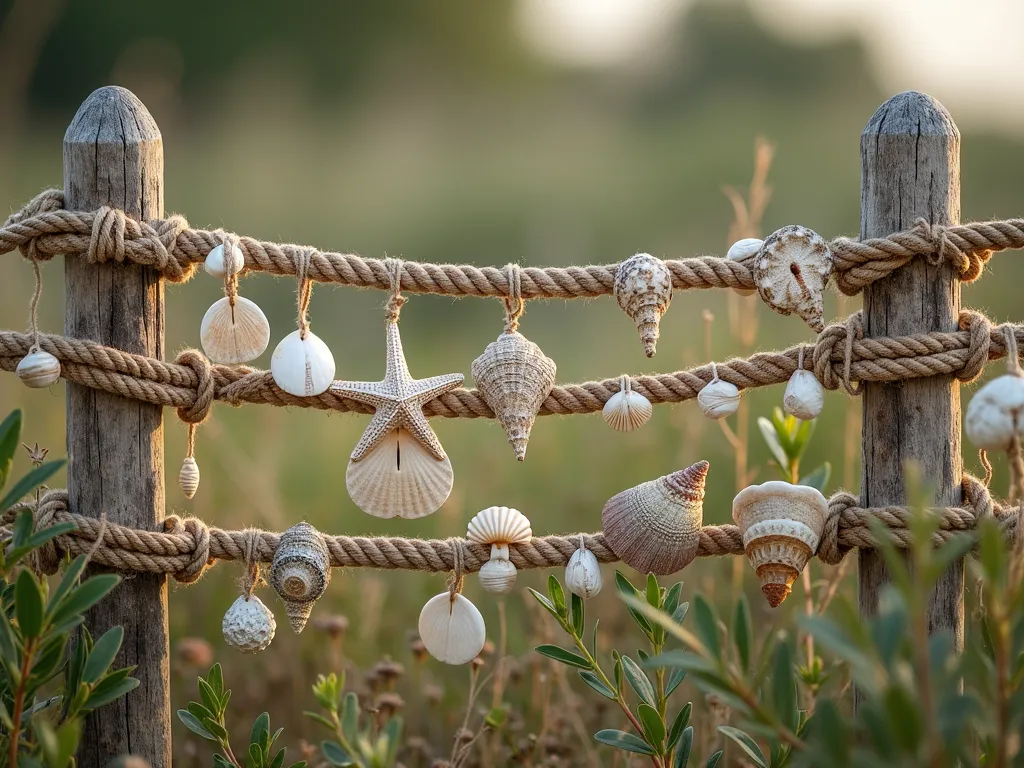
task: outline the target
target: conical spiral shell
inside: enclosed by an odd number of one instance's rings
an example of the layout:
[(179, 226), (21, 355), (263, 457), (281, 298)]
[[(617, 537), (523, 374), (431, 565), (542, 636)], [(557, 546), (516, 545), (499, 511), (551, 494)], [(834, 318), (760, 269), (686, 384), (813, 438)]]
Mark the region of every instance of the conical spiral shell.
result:
[(56, 357), (45, 351), (37, 349), (30, 352), (20, 360), (15, 370), (18, 377), (25, 385), (31, 388), (47, 388), (59, 379), (61, 371), (61, 364)]
[(813, 230), (797, 225), (790, 225), (780, 228), (765, 239), (753, 265), (754, 282), (761, 297), (771, 308), (782, 315), (797, 314), (814, 330), (820, 333), (824, 328), (823, 292), (833, 271), (833, 259), (827, 242)]
[(519, 461), (524, 460), (532, 427), (540, 407), (554, 386), (557, 368), (554, 361), (543, 354), (539, 347), (517, 332), (502, 334), (485, 348), (484, 352), (474, 360), (471, 370), (478, 389), (504, 429)]
[(660, 259), (646, 253), (638, 253), (617, 266), (614, 284), (614, 294), (619, 305), (636, 324), (647, 357), (654, 357), (659, 336), (660, 319), (669, 307), (672, 296), (672, 275), (666, 264)]
[(421, 640), (429, 653), (437, 659), (447, 664), (458, 665), (470, 662), (482, 651), (486, 638), (486, 627), (482, 616), (476, 606), (461, 594), (456, 594), (453, 598), (447, 591), (430, 599), (424, 606), (419, 617), (418, 628)]
[(467, 540), (482, 544), (511, 544), (529, 541), (532, 537), (532, 529), (529, 519), (519, 511), (513, 508), (498, 506), (493, 506), (478, 512), (470, 521), (467, 528)]
[(626, 432), (635, 430), (647, 423), (653, 413), (653, 406), (647, 398), (631, 389), (629, 384), (628, 377), (624, 377), (624, 387), (607, 401), (602, 412), (603, 417), (607, 424), (617, 431)]
[(197, 491), (200, 483), (200, 471), (197, 463), (193, 456), (189, 456), (184, 459), (178, 475), (179, 486), (187, 499), (192, 499)]
[(253, 302), (241, 296), (236, 296), (233, 308), (227, 296), (212, 304), (203, 318), (200, 331), (203, 350), (212, 361), (225, 364), (232, 364), (249, 362), (260, 356), (267, 348), (270, 338), (269, 322), (261, 309)]
[(671, 574), (681, 569), (691, 562), (697, 553), (703, 511), (702, 506), (709, 463), (703, 460), (687, 468), (624, 491), (611, 498), (604, 506), (602, 521), (606, 541), (615, 553), (626, 563), (642, 573)]
[(287, 616), (295, 633), (301, 633), (316, 601), (324, 592), (330, 580), (330, 562), (328, 550), (321, 534), (312, 526), (304, 521), (286, 530), (280, 537), (270, 571), (270, 582), (285, 604)]
[(779, 480), (744, 488), (735, 498), (733, 504), (733, 518), (743, 537), (745, 552), (761, 583), (763, 593), (772, 607), (780, 605), (791, 592), (791, 587), (818, 548), (828, 510), (827, 500), (816, 488), (794, 485)]
[(269, 646), (276, 632), (276, 621), (273, 614), (256, 595), (247, 596), (241, 595), (229, 608), (222, 619), (222, 633), (227, 644), (243, 653), (255, 653), (263, 650)]

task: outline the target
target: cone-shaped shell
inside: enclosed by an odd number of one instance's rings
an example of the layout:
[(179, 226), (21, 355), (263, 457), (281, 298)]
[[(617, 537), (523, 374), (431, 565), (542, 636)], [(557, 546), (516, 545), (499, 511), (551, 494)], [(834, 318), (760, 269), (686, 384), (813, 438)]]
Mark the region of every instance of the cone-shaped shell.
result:
[(624, 389), (614, 394), (606, 403), (602, 412), (603, 417), (607, 424), (617, 431), (626, 432), (635, 430), (647, 423), (653, 412), (653, 406), (647, 398), (631, 389)]
[(439, 461), (405, 429), (400, 428), (391, 432), (383, 441), (358, 461), (349, 461), (346, 476), (346, 486), (352, 501), (367, 514), (383, 518), (399, 517), (413, 519), (428, 515), (437, 510), (447, 499), (453, 487), (454, 473), (448, 456)]
[(506, 594), (513, 589), (517, 575), (517, 570), (514, 564), (506, 559), (498, 559), (492, 558), (483, 564), (478, 574), (479, 581), (483, 589), (489, 593), (501, 595)]
[(968, 405), (964, 418), (964, 427), (967, 437), (976, 447), (986, 450), (1009, 450), (1015, 436), (1024, 443), (1024, 377), (1006, 374), (989, 381), (975, 393)]
[(228, 645), (244, 653), (255, 653), (263, 650), (270, 645), (276, 631), (276, 621), (273, 614), (256, 595), (252, 595), (247, 599), (244, 595), (237, 598), (224, 615), (222, 623), (222, 634)]
[(809, 486), (794, 485), (780, 481), (771, 481), (746, 488), (735, 497), (733, 504), (733, 518), (742, 533), (745, 552), (761, 583), (763, 593), (772, 607), (777, 607), (791, 593), (791, 587), (817, 549), (828, 512), (828, 502), (818, 490)]
[(218, 279), (222, 279), (228, 276), (238, 274), (244, 266), (244, 255), (240, 247), (233, 243), (231, 249), (226, 252), (223, 243), (213, 248), (208, 254), (204, 262), (205, 272)]
[(304, 339), (298, 330), (286, 336), (276, 347), (271, 358), (271, 373), (276, 384), (284, 391), (296, 396), (315, 396), (323, 393), (332, 385), (335, 373), (335, 361), (330, 350), (322, 340), (308, 330)]
[(824, 329), (823, 312), (823, 293), (833, 270), (833, 259), (827, 242), (813, 230), (797, 225), (788, 225), (766, 237), (754, 262), (753, 271), (754, 282), (761, 297), (771, 308), (782, 315), (797, 314), (815, 331), (820, 332)]
[(483, 544), (511, 544), (529, 541), (532, 537), (532, 529), (529, 519), (519, 511), (513, 508), (498, 506), (494, 506), (478, 512), (470, 521), (467, 528), (467, 539), (473, 542)]
[(610, 499), (604, 506), (602, 521), (606, 541), (619, 558), (641, 573), (671, 574), (685, 567), (696, 556), (702, 519), (702, 505), (709, 462), (702, 461), (687, 468), (623, 491)]
[(192, 499), (197, 491), (200, 483), (200, 471), (197, 463), (194, 457), (189, 456), (184, 459), (180, 469), (178, 479), (180, 487), (187, 499)]
[(60, 378), (61, 366), (59, 360), (50, 353), (38, 349), (31, 352), (21, 359), (16, 368), (16, 375), (25, 385), (31, 388), (45, 388), (50, 386)]
[(437, 659), (447, 664), (458, 665), (470, 662), (482, 651), (486, 638), (486, 627), (482, 616), (473, 603), (459, 593), (453, 599), (447, 591), (430, 599), (424, 606), (419, 617), (418, 628), (420, 638), (428, 652)]
[(478, 389), (504, 429), (519, 461), (524, 460), (532, 427), (540, 407), (554, 386), (556, 374), (556, 363), (545, 355), (539, 347), (517, 332), (501, 334), (495, 342), (490, 343), (472, 365), (471, 370)]
[(617, 266), (614, 284), (614, 294), (619, 305), (635, 323), (647, 357), (654, 357), (659, 336), (660, 320), (669, 307), (672, 296), (672, 276), (666, 264), (660, 259), (646, 253), (638, 253)]
[(241, 296), (236, 296), (233, 308), (228, 297), (221, 298), (209, 308), (202, 321), (200, 332), (203, 350), (212, 361), (219, 363), (232, 364), (249, 362), (260, 356), (267, 348), (270, 338), (269, 322), (261, 309), (253, 302)]
[(599, 564), (595, 555), (588, 549), (579, 548), (573, 553), (566, 567), (565, 578), (565, 583), (569, 591), (585, 599), (596, 596), (602, 589), (603, 583)]
[(330, 563), (328, 550), (321, 534), (312, 526), (304, 521), (290, 528), (281, 535), (270, 570), (270, 582), (285, 604), (287, 616), (295, 633), (301, 633), (316, 601), (325, 591), (330, 579)]

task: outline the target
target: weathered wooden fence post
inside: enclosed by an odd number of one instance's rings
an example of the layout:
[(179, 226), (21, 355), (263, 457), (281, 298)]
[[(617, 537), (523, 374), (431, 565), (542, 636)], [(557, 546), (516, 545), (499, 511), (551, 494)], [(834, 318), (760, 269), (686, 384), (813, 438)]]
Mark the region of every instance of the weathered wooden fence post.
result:
[[(960, 134), (947, 110), (933, 98), (913, 91), (893, 96), (876, 111), (861, 135), (861, 238), (876, 237), (912, 227), (919, 216), (934, 224), (958, 224), (960, 215)], [(937, 505), (958, 505), (961, 501), (961, 418), (959, 382), (952, 377), (932, 377), (887, 384), (865, 384), (863, 399), (863, 456), (861, 498), (863, 506), (901, 505), (907, 502), (903, 471), (905, 462), (913, 461), (921, 467), (924, 480), (935, 487)], [(935, 267), (919, 257), (864, 290), (864, 327), (866, 337), (956, 330), (960, 308), (960, 286), (949, 263)], [(957, 650), (963, 650), (963, 561), (958, 561), (943, 575), (929, 604), (929, 632), (944, 630), (951, 632)], [(859, 550), (859, 599), (862, 616), (876, 613), (881, 588), (889, 577), (880, 553)]]
[[(105, 513), (110, 521), (144, 529), (157, 529), (164, 516), (163, 422), (162, 408), (71, 383), (67, 384), (67, 444), (70, 462), (67, 478), (72, 512), (96, 516)], [(113, 625), (124, 625), (124, 643), (114, 666), (136, 665), (140, 686), (125, 697), (89, 716), (79, 753), (79, 765), (85, 768), (103, 767), (115, 755), (130, 753), (146, 758), (156, 768), (168, 768), (171, 764), (167, 587), (163, 575), (139, 574), (123, 582), (111, 595), (89, 613), (86, 624), (95, 637)], [(161, 133), (147, 109), (129, 90), (107, 86), (92, 93), (80, 107), (65, 135), (63, 152), (66, 207), (71, 210), (93, 210), (107, 204), (142, 220), (163, 216), (163, 153)], [(85, 260), (69, 255), (65, 260), (66, 289), (65, 330), (68, 337), (89, 339), (126, 351), (162, 359), (164, 338), (163, 286), (158, 272), (126, 263), (87, 264)]]

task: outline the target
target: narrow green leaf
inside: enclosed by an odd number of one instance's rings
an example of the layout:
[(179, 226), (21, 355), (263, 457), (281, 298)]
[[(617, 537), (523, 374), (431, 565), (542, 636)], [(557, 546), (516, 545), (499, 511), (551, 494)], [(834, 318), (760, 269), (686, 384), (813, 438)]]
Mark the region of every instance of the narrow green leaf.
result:
[(594, 738), (599, 742), (625, 751), (647, 755), (653, 755), (657, 753), (645, 742), (637, 736), (622, 731), (611, 729), (604, 729), (594, 734)]
[(192, 700), (188, 705), (187, 709), (195, 718), (201, 722), (207, 719), (217, 719), (211, 711), (201, 704)]
[(251, 728), (249, 744), (261, 744), (264, 734), (269, 735), (270, 721), (269, 714), (263, 711), (255, 720)]
[(713, 754), (708, 760), (705, 765), (705, 768), (717, 768), (718, 764), (720, 761), (724, 753), (721, 749), (719, 751)]
[(622, 595), (636, 596), (640, 594), (638, 590), (633, 586), (626, 576), (622, 574), (622, 572), (617, 569), (615, 571), (615, 582), (616, 588)]
[(665, 697), (668, 698), (685, 679), (687, 673), (686, 669), (678, 667), (672, 668), (672, 669), (665, 686)]
[(214, 768), (238, 768), (234, 764), (230, 762), (218, 752), (213, 755)]
[(0, 424), (0, 490), (4, 487), (9, 476), (15, 453), (19, 444), (22, 419), (22, 413), (20, 409), (15, 409)]
[(88, 561), (87, 555), (79, 555), (67, 566), (57, 587), (50, 596), (47, 608), (47, 615), (50, 616), (58, 605), (76, 584), (84, 569)]
[(660, 754), (660, 746), (665, 738), (666, 732), (665, 724), (657, 710), (652, 706), (645, 703), (639, 703), (637, 711), (637, 716), (642, 726), (644, 735), (650, 745), (655, 747)]
[(562, 618), (553, 604), (549, 599), (534, 589), (529, 587), (528, 590), (539, 603), (554, 617), (561, 623), (564, 623)]
[(721, 650), (718, 620), (713, 607), (702, 595), (695, 595), (695, 610), (696, 632), (703, 644), (714, 658), (721, 658)]
[(668, 738), (667, 749), (672, 750), (689, 724), (692, 708), (692, 702), (688, 702), (677, 714), (673, 721), (668, 734)]
[[(639, 599), (641, 594), (620, 571), (615, 570), (615, 582), (617, 590), (625, 599), (629, 607), (629, 599)], [(643, 615), (632, 607), (628, 608), (630, 614), (641, 630), (649, 639), (654, 640), (654, 627), (650, 621)], [(647, 605), (646, 600), (644, 600), (644, 605)]]
[(334, 726), (333, 722), (318, 713), (309, 711), (304, 711), (303, 714), (313, 720), (323, 725), (332, 731), (334, 730)]
[(799, 713), (798, 709), (791, 648), (787, 642), (780, 642), (777, 646), (773, 658), (772, 687), (772, 702), (775, 713), (779, 721), (787, 725), (791, 730), (795, 730)]
[(548, 583), (548, 592), (551, 602), (555, 608), (559, 617), (563, 620), (567, 620), (567, 613), (564, 592), (560, 583), (554, 574), (549, 574)]
[(823, 493), (828, 483), (831, 473), (831, 464), (826, 462), (800, 480), (800, 485), (813, 487)]
[(215, 692), (207, 680), (200, 677), (198, 680), (198, 687), (203, 703), (208, 710), (214, 714), (215, 718), (222, 714), (223, 708), (220, 698)]
[(100, 574), (91, 577), (84, 581), (64, 598), (53, 613), (50, 624), (56, 626), (77, 615), (82, 614), (106, 596), (120, 581), (120, 577), (114, 574)]
[(642, 701), (652, 706), (656, 704), (657, 698), (653, 687), (650, 681), (645, 674), (635, 662), (627, 656), (621, 656), (622, 660), (623, 672), (630, 686)]
[(325, 759), (333, 766), (343, 767), (354, 765), (353, 761), (345, 751), (338, 743), (331, 741), (323, 741), (320, 746), (320, 750)]
[(751, 647), (751, 629), (752, 623), (749, 605), (745, 595), (741, 593), (736, 603), (736, 608), (733, 623), (732, 633), (740, 664), (741, 671), (746, 672), (750, 669)]
[(276, 754), (270, 763), (268, 768), (282, 768), (286, 754), (286, 748), (281, 748)]
[(123, 638), (123, 628), (116, 625), (103, 634), (96, 642), (85, 663), (82, 680), (88, 684), (95, 684), (106, 672), (112, 663), (121, 645)]
[(38, 636), (42, 628), (43, 618), (43, 597), (38, 582), (30, 570), (26, 569), (21, 571), (16, 582), (15, 595), (16, 616), (21, 634), (27, 638), (34, 638)]
[(654, 573), (648, 573), (646, 581), (646, 597), (648, 604), (655, 608), (661, 608), (661, 593), (657, 578)]
[(508, 715), (508, 711), (507, 706), (500, 706), (491, 708), (485, 717), (484, 721), (487, 726), (493, 729), (499, 728), (506, 722)]
[(767, 759), (758, 745), (747, 733), (739, 729), (729, 726), (719, 726), (718, 729), (721, 733), (734, 741), (746, 754), (749, 759), (759, 768), (768, 768), (769, 764)]
[(585, 658), (560, 647), (553, 645), (543, 645), (535, 647), (535, 650), (542, 655), (564, 664), (586, 670), (592, 669), (591, 663)]
[(77, 526), (71, 522), (64, 522), (46, 528), (32, 534), (27, 540), (26, 545), (32, 549), (36, 549), (43, 546), (46, 543), (51, 540), (76, 529)]
[(579, 676), (593, 689), (603, 696), (611, 700), (616, 700), (616, 693), (601, 681), (595, 673), (582, 669), (578, 671)]
[(683, 730), (673, 762), (672, 768), (686, 768), (692, 749), (693, 738), (694, 730), (692, 726), (688, 726)]
[(342, 728), (345, 738), (350, 744), (355, 741), (357, 735), (358, 727), (359, 709), (358, 698), (355, 693), (351, 691), (344, 696), (342, 715), (341, 719), (342, 723)]
[(778, 432), (772, 422), (763, 417), (758, 417), (757, 424), (760, 432), (765, 443), (768, 447), (772, 455), (781, 468), (785, 468), (788, 464), (788, 457), (780, 441)]
[(216, 741), (216, 737), (207, 730), (197, 718), (185, 709), (178, 709), (177, 714), (180, 721), (193, 732), (207, 740)]
[(100, 690), (99, 685), (87, 699), (84, 706), (85, 709), (90, 711), (101, 707), (125, 695), (139, 686), (139, 680), (135, 678), (126, 678), (118, 683), (114, 686)]
[(582, 639), (585, 629), (585, 615), (584, 600), (578, 595), (572, 592), (570, 603), (572, 624), (575, 636)]
[(683, 583), (678, 581), (667, 591), (664, 603), (664, 611), (670, 615), (674, 614), (679, 604)]
[(246, 768), (265, 768), (265, 762), (263, 752), (258, 744), (249, 744), (248, 748), (249, 764)]
[(207, 681), (219, 699), (223, 699), (225, 692), (222, 667), (219, 663), (215, 663), (211, 668), (207, 677)]
[(37, 487), (43, 484), (65, 464), (64, 460), (48, 462), (34, 468), (16, 482), (9, 491), (0, 501), (0, 512), (4, 512), (31, 492)]

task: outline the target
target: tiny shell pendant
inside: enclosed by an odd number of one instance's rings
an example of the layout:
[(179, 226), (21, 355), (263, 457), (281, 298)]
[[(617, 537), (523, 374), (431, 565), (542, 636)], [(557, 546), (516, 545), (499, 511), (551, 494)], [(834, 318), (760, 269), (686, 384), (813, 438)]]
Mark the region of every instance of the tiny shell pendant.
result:
[(178, 479), (180, 487), (187, 499), (192, 499), (197, 491), (200, 483), (200, 471), (196, 460), (191, 456), (186, 456), (180, 469)]
[(628, 376), (623, 376), (620, 386), (620, 391), (614, 394), (606, 403), (602, 412), (603, 417), (607, 424), (617, 431), (626, 432), (635, 430), (647, 423), (653, 412), (653, 408), (649, 400), (642, 395), (632, 390)]
[(685, 567), (696, 556), (702, 519), (702, 505), (709, 462), (702, 461), (685, 469), (626, 490), (609, 499), (602, 512), (602, 520), (606, 541), (619, 558), (641, 573), (671, 574)]
[(811, 372), (806, 370), (796, 370), (790, 379), (785, 390), (783, 401), (784, 410), (799, 419), (806, 421), (814, 419), (821, 413), (824, 403), (824, 388)]
[(256, 595), (252, 595), (247, 599), (244, 595), (238, 597), (225, 613), (222, 623), (222, 634), (228, 645), (244, 653), (256, 653), (265, 649), (269, 646), (276, 632), (276, 621), (273, 614)]
[(518, 460), (524, 461), (531, 430), (540, 407), (554, 386), (557, 368), (554, 361), (543, 354), (540, 347), (517, 332), (501, 333), (496, 341), (489, 344), (481, 355), (473, 361), (471, 371), (477, 386), (486, 403), (494, 412), (505, 432)]
[(424, 606), (419, 617), (418, 628), (420, 638), (428, 652), (437, 659), (447, 664), (458, 665), (468, 663), (478, 656), (484, 647), (486, 636), (486, 627), (482, 616), (476, 606), (461, 594), (457, 594), (453, 597), (446, 591), (430, 599)]
[(596, 596), (601, 590), (603, 585), (600, 567), (596, 557), (589, 549), (579, 548), (571, 556), (566, 568), (565, 577), (566, 587), (573, 593), (585, 599)]
[(659, 321), (669, 307), (672, 296), (672, 275), (666, 264), (660, 259), (646, 253), (639, 253), (617, 266), (614, 284), (614, 294), (619, 305), (636, 324), (647, 357), (654, 357), (659, 336)]
[(739, 406), (740, 396), (738, 388), (732, 384), (716, 377), (699, 391), (697, 398), (699, 406), (706, 417), (713, 419), (719, 419), (724, 418), (736, 412)]
[(18, 377), (25, 385), (31, 388), (48, 388), (60, 378), (61, 368), (59, 360), (51, 354), (42, 350), (36, 349), (25, 356), (19, 362), (15, 370)]
[(1005, 374), (988, 382), (975, 393), (968, 405), (964, 419), (964, 429), (969, 440), (977, 447), (988, 451), (997, 450), (1004, 451), (1009, 450), (1015, 436), (1024, 443), (1024, 378), (1011, 374)]
[(812, 487), (795, 485), (780, 481), (771, 481), (746, 488), (735, 497), (733, 504), (733, 520), (740, 528), (746, 554), (762, 585), (762, 591), (772, 608), (780, 605), (791, 592), (791, 587), (817, 549), (828, 512), (828, 503), (822, 494)]
[[(737, 241), (730, 247), (727, 253), (728, 260), (742, 261), (757, 255), (761, 248), (763, 241), (757, 238), (745, 238)], [(736, 292), (744, 296), (748, 296), (755, 293), (757, 289), (736, 289)]]
[(483, 589), (489, 593), (499, 595), (507, 594), (513, 589), (517, 576), (517, 570), (514, 564), (506, 559), (491, 559), (483, 564), (478, 574), (479, 581)]
[(797, 314), (817, 333), (824, 329), (823, 292), (833, 271), (833, 262), (828, 243), (814, 231), (798, 225), (789, 225), (778, 230), (765, 239), (753, 267), (754, 281), (762, 300), (781, 315)]
[(302, 632), (316, 600), (323, 594), (330, 580), (330, 560), (326, 544), (321, 534), (312, 526), (304, 521), (286, 530), (280, 537), (270, 571), (270, 582), (285, 604), (288, 618), (293, 629), (297, 634)]
[(532, 528), (528, 519), (516, 509), (496, 506), (481, 511), (470, 520), (467, 530), (467, 539), (472, 542), (491, 546), (490, 560), (483, 564), (479, 573), (479, 580), (484, 590), (496, 594), (506, 594), (513, 588), (517, 574), (516, 566), (509, 561), (509, 545), (529, 541), (532, 537)]
[(204, 265), (206, 272), (215, 278), (220, 279), (237, 274), (241, 271), (244, 265), (244, 255), (241, 249), (237, 244), (233, 244), (226, 257), (224, 245), (220, 244), (213, 248), (208, 254), (205, 260)]
[(333, 382), (335, 373), (335, 362), (330, 350), (322, 340), (308, 330), (304, 339), (298, 329), (285, 337), (276, 347), (271, 359), (271, 373), (276, 385), (286, 392), (299, 397), (320, 395), (328, 389)]
[(209, 308), (202, 321), (200, 333), (203, 350), (212, 361), (227, 364), (246, 363), (260, 356), (267, 348), (270, 338), (270, 325), (262, 311), (254, 302), (237, 295), (233, 308), (228, 297), (221, 298)]

